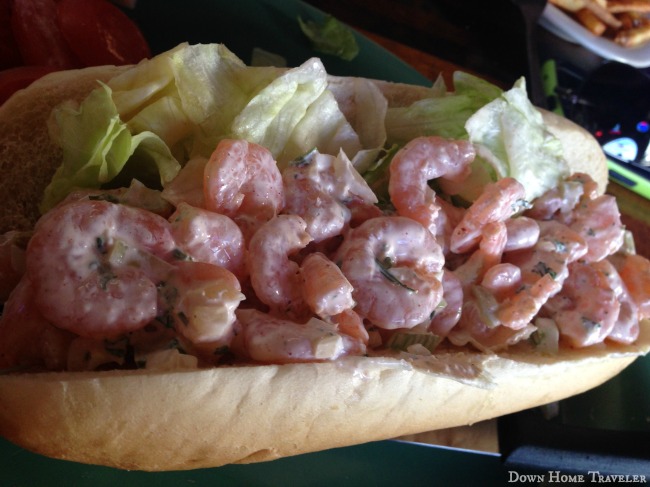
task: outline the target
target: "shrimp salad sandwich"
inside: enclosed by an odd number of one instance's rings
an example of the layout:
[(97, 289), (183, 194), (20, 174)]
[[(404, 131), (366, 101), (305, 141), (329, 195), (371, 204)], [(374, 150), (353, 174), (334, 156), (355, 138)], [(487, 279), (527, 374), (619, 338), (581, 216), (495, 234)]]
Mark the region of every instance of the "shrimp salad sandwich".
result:
[(55, 458), (139, 470), (179, 470), (259, 461), (471, 423), (558, 400), (597, 386), (613, 376), (650, 348), (650, 263), (635, 253), (632, 236), (623, 227), (614, 197), (603, 194), (607, 178), (604, 155), (593, 138), (571, 122), (531, 106), (522, 80), (506, 91), (467, 74), (455, 73), (453, 88), (438, 80), (430, 88), (328, 75), (318, 58), (292, 69), (247, 66), (223, 45), (183, 45), (134, 66), (93, 68), (51, 74), (13, 96), (0, 110), (0, 164), (5, 202), (0, 229), (3, 312), (0, 324), (0, 434), (24, 448)]

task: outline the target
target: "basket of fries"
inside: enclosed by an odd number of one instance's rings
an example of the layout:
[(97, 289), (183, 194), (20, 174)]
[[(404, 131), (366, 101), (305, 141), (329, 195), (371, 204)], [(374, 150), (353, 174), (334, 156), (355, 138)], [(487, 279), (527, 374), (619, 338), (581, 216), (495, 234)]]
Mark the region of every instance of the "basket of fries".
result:
[(650, 43), (650, 0), (550, 0), (550, 3), (564, 12), (594, 35), (608, 39), (625, 48), (636, 48)]

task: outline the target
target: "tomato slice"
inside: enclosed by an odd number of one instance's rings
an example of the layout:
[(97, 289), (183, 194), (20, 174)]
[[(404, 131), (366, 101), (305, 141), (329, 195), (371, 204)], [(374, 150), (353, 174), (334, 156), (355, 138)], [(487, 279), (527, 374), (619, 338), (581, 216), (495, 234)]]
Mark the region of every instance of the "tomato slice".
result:
[(11, 26), (12, 0), (0, 0), (0, 69), (4, 69), (21, 65), (22, 61), (17, 44), (14, 38)]
[(123, 12), (119, 8), (105, 0), (59, 0), (58, 5), (58, 19), (61, 32), (76, 56), (87, 65), (116, 65), (133, 64), (151, 56), (149, 47), (144, 37), (134, 22)]
[(49, 66), (20, 66), (0, 71), (0, 105), (2, 105), (12, 94), (21, 89), (26, 87), (37, 79), (49, 73), (57, 70), (57, 68)]
[(12, 30), (25, 65), (41, 65), (52, 66), (62, 69), (68, 69), (79, 67), (79, 63), (65, 41), (56, 22), (56, 0), (14, 0), (12, 16)]

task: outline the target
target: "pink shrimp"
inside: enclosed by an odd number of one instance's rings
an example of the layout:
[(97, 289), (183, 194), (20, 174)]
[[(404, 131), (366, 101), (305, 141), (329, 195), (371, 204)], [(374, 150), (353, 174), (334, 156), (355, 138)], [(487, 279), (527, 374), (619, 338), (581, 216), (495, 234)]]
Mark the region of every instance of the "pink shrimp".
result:
[(527, 215), (540, 219), (547, 220), (553, 219), (562, 222), (581, 235), (587, 244), (588, 250), (583, 259), (593, 262), (598, 261), (614, 253), (622, 246), (625, 234), (616, 200), (612, 195), (599, 195), (597, 185), (589, 175), (578, 173), (565, 180), (556, 188), (549, 191), (537, 200)]
[(263, 225), (253, 236), (250, 242), (247, 260), (252, 286), (259, 300), (270, 307), (272, 313), (281, 316), (288, 316), (296, 319), (304, 316), (308, 309), (302, 295), (300, 270), (299, 263), (292, 261), (289, 257), (306, 247), (312, 240), (310, 235), (306, 231), (306, 223), (298, 215), (279, 215)]
[(638, 308), (641, 320), (650, 317), (650, 260), (638, 254), (618, 253), (609, 258), (617, 270), (627, 289), (632, 299)]
[(186, 203), (180, 203), (175, 212), (169, 219), (172, 233), (179, 250), (193, 260), (221, 266), (234, 273), (241, 280), (247, 276), (245, 258), (246, 252), (243, 234), (234, 221), (225, 215), (194, 207)]
[(237, 332), (235, 311), (244, 297), (241, 291), (240, 284), (236, 276), (223, 267), (203, 262), (180, 262), (175, 267), (169, 279), (165, 282), (163, 292), (168, 316), (179, 334), (194, 348), (212, 358), (230, 345)]
[(337, 326), (318, 319), (311, 319), (304, 323), (298, 323), (267, 314), (253, 309), (239, 309), (236, 314), (242, 329), (242, 336), (239, 341), (244, 353), (257, 362), (268, 363), (292, 363), (334, 360), (347, 355), (363, 355), (366, 351), (366, 345), (360, 339), (341, 333)]
[(452, 233), (450, 245), (450, 250), (455, 253), (460, 254), (467, 252), (480, 242), (485, 225), (496, 222), (503, 222), (515, 215), (525, 206), (525, 189), (522, 184), (512, 178), (503, 178), (494, 183), (488, 184), (479, 197), (474, 201)]
[(316, 252), (307, 255), (300, 266), (303, 286), (303, 294), (308, 305), (319, 317), (326, 319), (354, 308), (353, 287), (337, 266), (322, 253)]
[(620, 304), (620, 309), (617, 319), (613, 328), (606, 338), (609, 340), (620, 343), (629, 344), (633, 343), (638, 337), (640, 332), (640, 327), (639, 323), (640, 319), (639, 308), (627, 288), (623, 280), (613, 264), (608, 259), (604, 259), (592, 264), (604, 273), (608, 280), (610, 287), (614, 291), (616, 298)]
[(303, 293), (305, 301), (313, 312), (323, 320), (336, 324), (339, 331), (344, 334), (360, 339), (364, 344), (368, 344), (369, 336), (361, 318), (354, 310), (355, 302), (352, 295), (354, 290), (350, 283), (343, 274), (339, 267), (320, 252), (315, 252), (307, 255), (301, 265), (301, 273), (303, 280)]
[(459, 322), (462, 311), (464, 294), (462, 284), (459, 278), (451, 271), (445, 268), (442, 280), (444, 306), (441, 310), (436, 310), (433, 318), (428, 327), (428, 331), (440, 337), (446, 337), (451, 329)]
[(33, 304), (34, 294), (34, 287), (32, 281), (24, 275), (17, 285), (5, 305), (3, 312), (0, 316), (0, 368), (27, 367), (44, 368), (48, 370), (66, 370), (68, 348), (75, 335), (52, 325), (39, 311)]
[(347, 233), (334, 259), (341, 264), (341, 269), (354, 288), (353, 297), (357, 305), (355, 309), (362, 317), (378, 327), (387, 329), (402, 328), (411, 328), (421, 323), (427, 322), (442, 299), (441, 273), (444, 261), (441, 248), (426, 228), (411, 218), (386, 216), (371, 219)]
[(574, 347), (584, 347), (600, 343), (611, 333), (617, 321), (620, 309), (620, 303), (617, 299), (616, 293), (611, 287), (605, 272), (597, 266), (583, 261), (578, 261), (570, 264), (570, 273), (565, 281), (561, 292), (549, 300), (544, 307), (544, 312), (551, 316), (559, 328), (561, 337)]
[(225, 139), (220, 142), (211, 156), (204, 169), (204, 195), (206, 209), (230, 216), (240, 226), (247, 240), (251, 237), (257, 228), (274, 217), (281, 211), (284, 204), (284, 193), (281, 173), (270, 151), (262, 146), (242, 140)]
[(461, 181), (469, 175), (470, 170), (469, 166), (475, 156), (474, 146), (468, 141), (449, 140), (435, 136), (416, 138), (405, 145), (394, 157), (390, 165), (390, 176), (388, 189), (391, 201), (395, 207), (399, 215), (409, 217), (419, 222), (434, 235), (438, 234), (437, 225), (437, 219), (440, 207), (435, 197), (435, 193), (427, 181), (442, 177), (456, 181)]
[(556, 187), (549, 190), (533, 202), (531, 207), (525, 214), (537, 220), (548, 220), (553, 219), (566, 223), (569, 216), (573, 210), (582, 199), (593, 199), (598, 196), (598, 186), (588, 174), (580, 173), (576, 173), (561, 181)]
[(573, 210), (572, 219), (569, 225), (571, 229), (579, 233), (587, 243), (588, 251), (583, 259), (594, 262), (598, 261), (614, 253), (622, 246), (625, 234), (615, 197), (608, 195), (602, 195), (596, 198), (583, 201)]
[(505, 224), (499, 221), (488, 222), (482, 229), (481, 234), (479, 248), (470, 255), (467, 260), (454, 270), (464, 289), (465, 288), (480, 281), (485, 272), (492, 267), (499, 263), (507, 242), (507, 230)]
[(312, 151), (306, 156), (288, 166), (283, 172), (283, 179), (285, 190), (285, 205), (284, 212), (301, 216), (307, 222), (307, 231), (313, 238), (315, 242), (320, 242), (329, 238), (340, 235), (352, 216), (352, 208), (358, 215), (364, 207), (371, 208), (377, 202), (377, 198), (365, 181), (353, 166), (345, 154), (341, 152), (337, 157)]
[(540, 230), (539, 225), (536, 220), (525, 216), (519, 216), (505, 221), (507, 240), (503, 252), (509, 252), (531, 248), (537, 243), (540, 235)]
[(34, 284), (34, 301), (40, 312), (57, 327), (88, 337), (104, 337), (117, 335), (141, 328), (157, 316), (157, 285), (167, 274), (172, 266), (164, 261), (170, 258), (175, 245), (167, 220), (157, 215), (138, 209), (101, 201), (78, 201), (54, 209), (39, 220), (27, 248), (27, 274)]

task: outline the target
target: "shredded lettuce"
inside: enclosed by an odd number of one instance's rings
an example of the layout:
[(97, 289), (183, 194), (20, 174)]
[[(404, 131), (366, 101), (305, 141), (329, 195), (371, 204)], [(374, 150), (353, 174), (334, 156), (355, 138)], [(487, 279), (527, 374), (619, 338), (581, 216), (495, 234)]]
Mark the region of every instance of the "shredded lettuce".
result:
[(287, 71), (272, 81), (255, 95), (240, 112), (232, 123), (232, 135), (264, 146), (269, 149), (276, 159), (280, 167), (284, 167), (288, 162), (316, 148), (325, 153), (337, 153), (339, 148), (352, 156), (361, 149), (359, 138), (340, 109), (333, 95), (327, 88), (327, 74), (320, 60), (313, 58), (296, 68)]
[(188, 160), (198, 157), (209, 157), (220, 140), (228, 137), (245, 139), (268, 147), (281, 166), (314, 148), (326, 153), (337, 153), (341, 148), (352, 158), (364, 147), (327, 87), (327, 74), (319, 59), (310, 59), (301, 66), (289, 70), (272, 67), (248, 67), (235, 55), (221, 44), (183, 44), (126, 71), (94, 91), (78, 109), (68, 105), (57, 108), (51, 124), (51, 132), (64, 150), (64, 159), (47, 190), (41, 206), (45, 212), (77, 187), (94, 188), (119, 183), (129, 185), (129, 177), (149, 182), (158, 175), (158, 185), (165, 186)]
[[(378, 190), (384, 188), (386, 164), (394, 150), (417, 136), (430, 135), (472, 140), (479, 149), (471, 183), (474, 189), (497, 177), (512, 176), (524, 183), (531, 199), (553, 185), (564, 172), (560, 143), (545, 130), (540, 115), (529, 102), (522, 82), (507, 92), (475, 76), (459, 72), (454, 74), (454, 90), (450, 92), (440, 77), (432, 87), (429, 97), (404, 108), (389, 107), (381, 91), (368, 80), (339, 80), (329, 77), (320, 59), (312, 58), (291, 70), (269, 66), (248, 67), (222, 44), (183, 45), (144, 61), (96, 89), (80, 104), (65, 103), (54, 110), (50, 123), (51, 134), (63, 149), (63, 162), (45, 193), (40, 209), (46, 211), (75, 189), (127, 186), (134, 178), (150, 186), (164, 188), (189, 160), (209, 158), (219, 141), (225, 138), (240, 138), (268, 147), (282, 169), (291, 161), (314, 149), (322, 153), (336, 155), (342, 150), (360, 172), (372, 169), (368, 176)], [(441, 188), (471, 202), (476, 192), (465, 186)]]
[(469, 74), (461, 72), (455, 72), (453, 78), (454, 91), (448, 92), (445, 88), (441, 78), (435, 83), (431, 97), (420, 100), (407, 107), (389, 108), (386, 117), (386, 129), (389, 143), (403, 144), (418, 136), (429, 135), (438, 135), (443, 137), (459, 139), (467, 139), (467, 133), (465, 129), (465, 123), (477, 110), (501, 95), (503, 91), (491, 83)]
[(568, 165), (563, 158), (561, 142), (546, 129), (541, 113), (532, 105), (528, 98), (523, 77), (511, 89), (476, 112), (467, 122), (465, 127), (469, 135), (469, 140), (477, 146), (477, 154), (492, 165), (498, 177), (513, 177), (522, 183), (526, 189), (526, 198), (531, 201), (556, 185), (568, 172)]
[(51, 136), (59, 143), (63, 150), (63, 163), (57, 170), (51, 182), (46, 189), (39, 209), (44, 212), (56, 205), (75, 188), (99, 188), (103, 184), (114, 180), (130, 161), (138, 168), (135, 172), (140, 180), (151, 182), (153, 174), (158, 176), (152, 184), (162, 185), (171, 180), (181, 167), (171, 154), (168, 147), (156, 134), (146, 131), (134, 136), (129, 131), (117, 112), (111, 97), (111, 89), (104, 85), (92, 92), (86, 100), (79, 106), (69, 103), (61, 105), (54, 111), (51, 126)]

